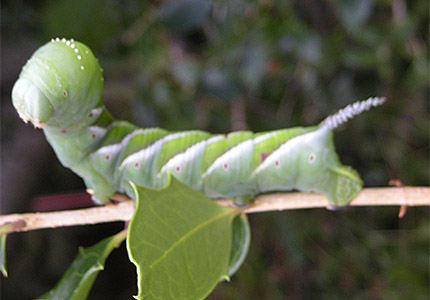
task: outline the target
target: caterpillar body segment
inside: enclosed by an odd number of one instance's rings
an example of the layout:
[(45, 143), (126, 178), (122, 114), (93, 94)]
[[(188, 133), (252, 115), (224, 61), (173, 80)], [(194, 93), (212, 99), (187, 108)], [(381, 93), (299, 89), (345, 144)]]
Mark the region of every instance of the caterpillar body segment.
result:
[[(81, 151), (82, 139), (77, 140), (76, 152), (88, 154), (79, 156), (79, 160), (68, 166), (85, 178), (88, 187), (94, 190), (93, 198), (98, 202), (105, 203), (114, 192), (124, 192), (134, 198), (133, 191), (129, 184), (130, 181), (138, 185), (156, 188), (164, 186), (167, 182), (168, 172), (181, 181), (195, 189), (202, 191), (212, 198), (234, 198), (239, 205), (261, 192), (284, 191), (295, 189), (325, 193), (333, 204), (339, 205), (343, 204), (341, 195), (336, 195), (334, 186), (338, 175), (334, 169), (342, 167), (334, 149), (332, 130), (320, 127), (300, 127), (257, 134), (247, 131), (234, 133), (227, 135), (213, 135), (200, 131), (191, 131), (172, 133), (159, 129), (138, 129), (126, 122), (113, 122), (104, 129), (97, 126), (90, 126), (85, 140), (88, 144), (90, 134), (98, 132), (101, 139), (93, 138), (93, 146), (89, 145)], [(62, 139), (48, 138), (54, 148), (70, 151), (75, 137), (69, 137)], [(352, 182), (357, 182), (353, 189), (358, 191), (361, 186), (361, 178), (352, 176)]]
[(94, 191), (93, 198), (97, 203), (106, 203), (115, 192), (125, 192), (132, 198), (136, 197), (130, 183), (157, 189), (166, 185), (169, 173), (184, 183), (212, 198), (233, 198), (238, 205), (244, 205), (257, 194), (264, 192), (296, 190), (324, 193), (332, 206), (342, 206), (350, 202), (361, 189), (362, 182), (357, 172), (351, 168), (342, 165), (334, 147), (333, 129), (363, 111), (383, 103), (385, 98), (372, 98), (349, 106), (324, 120), (319, 126), (299, 127), (260, 133), (241, 131), (228, 134), (212, 134), (202, 131), (171, 132), (157, 128), (142, 129), (128, 122), (115, 120), (103, 106), (101, 95), (103, 87), (102, 70), (90, 49), (81, 43), (64, 39), (55, 39), (39, 49), (25, 65), (13, 89), (12, 95), (13, 103), (21, 118), (41, 127), (63, 165), (70, 168), (83, 178), (88, 188)]

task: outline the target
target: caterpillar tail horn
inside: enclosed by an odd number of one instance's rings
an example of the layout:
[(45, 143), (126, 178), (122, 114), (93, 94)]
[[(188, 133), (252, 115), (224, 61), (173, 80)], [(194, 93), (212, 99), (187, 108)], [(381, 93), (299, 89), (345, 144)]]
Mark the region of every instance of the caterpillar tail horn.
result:
[(329, 116), (321, 122), (320, 126), (325, 127), (330, 129), (334, 129), (345, 123), (349, 120), (353, 118), (364, 111), (370, 110), (370, 108), (379, 106), (386, 102), (386, 97), (371, 97), (366, 100), (358, 101), (348, 105), (344, 108)]

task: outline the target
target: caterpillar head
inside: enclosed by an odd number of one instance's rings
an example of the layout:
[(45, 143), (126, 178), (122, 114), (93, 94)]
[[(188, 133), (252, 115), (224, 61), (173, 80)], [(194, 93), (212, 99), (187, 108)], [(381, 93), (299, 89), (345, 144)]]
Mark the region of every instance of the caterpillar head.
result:
[(63, 128), (79, 128), (87, 125), (89, 115), (93, 109), (102, 106), (102, 100), (103, 80), (102, 71), (98, 62), (89, 48), (85, 45), (77, 41), (57, 38), (52, 40), (37, 50), (27, 62), (12, 90), (12, 98), (13, 104), (20, 116), (25, 122), (30, 121), (37, 127), (52, 126)]

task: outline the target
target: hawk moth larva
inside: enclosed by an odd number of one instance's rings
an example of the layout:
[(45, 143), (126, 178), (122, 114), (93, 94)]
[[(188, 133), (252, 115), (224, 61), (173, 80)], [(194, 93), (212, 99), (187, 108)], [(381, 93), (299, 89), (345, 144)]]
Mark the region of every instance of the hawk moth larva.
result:
[(332, 206), (342, 206), (348, 204), (362, 188), (362, 181), (355, 169), (342, 165), (335, 149), (333, 139), (333, 129), (363, 111), (382, 104), (386, 98), (373, 98), (352, 104), (332, 115), (316, 126), (292, 128), (260, 133), (241, 131), (228, 134), (212, 134), (202, 131), (169, 132), (158, 128), (141, 129), (127, 122), (115, 120), (105, 108), (102, 100), (103, 80), (102, 71), (98, 62), (88, 47), (77, 41), (57, 38), (38, 49), (25, 65), (13, 89), (12, 95), (13, 103), (21, 118), (32, 123), (37, 127), (42, 127), (48, 141), (54, 149), (61, 163), (82, 177), (88, 188), (94, 190), (93, 199), (99, 203), (106, 203), (114, 192), (125, 192), (132, 198), (136, 197), (128, 181), (147, 187), (160, 188), (167, 184), (168, 172), (184, 183), (195, 189), (202, 191), (211, 198), (232, 197), (237, 205), (245, 204), (256, 195), (263, 192), (297, 190), (324, 193)]

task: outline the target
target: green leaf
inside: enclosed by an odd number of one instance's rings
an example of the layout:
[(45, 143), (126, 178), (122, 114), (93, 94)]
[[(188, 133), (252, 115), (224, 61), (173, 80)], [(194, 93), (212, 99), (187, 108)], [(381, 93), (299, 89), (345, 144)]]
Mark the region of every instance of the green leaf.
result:
[(50, 291), (39, 298), (39, 300), (54, 299), (83, 300), (87, 298), (93, 284), (98, 274), (104, 267), (104, 262), (113, 249), (119, 246), (126, 236), (126, 229), (117, 234), (108, 238), (107, 238), (92, 246), (87, 248), (80, 248), (80, 252), (66, 272), (59, 283)]
[(205, 298), (215, 287), (220, 280), (228, 276), (229, 263), (232, 240), (232, 220), (240, 211), (236, 209), (219, 206), (206, 196), (177, 181), (174, 177), (170, 177), (169, 184), (163, 189), (157, 190), (135, 187), (137, 201), (134, 215), (129, 226), (127, 244), (130, 260), (137, 266), (139, 293), (137, 299), (185, 299), (189, 300)]
[(229, 271), (229, 276), (232, 276), (239, 268), (241, 266), (247, 255), (250, 243), (251, 236), (250, 232), (250, 227), (247, 216), (245, 214), (241, 214), (233, 219), (232, 233), (233, 231), (232, 247), (230, 256)]
[(1, 235), (0, 236), (0, 270), (5, 278), (6, 276), (7, 278), (8, 274), (6, 264), (6, 243), (7, 235), (5, 234)]

